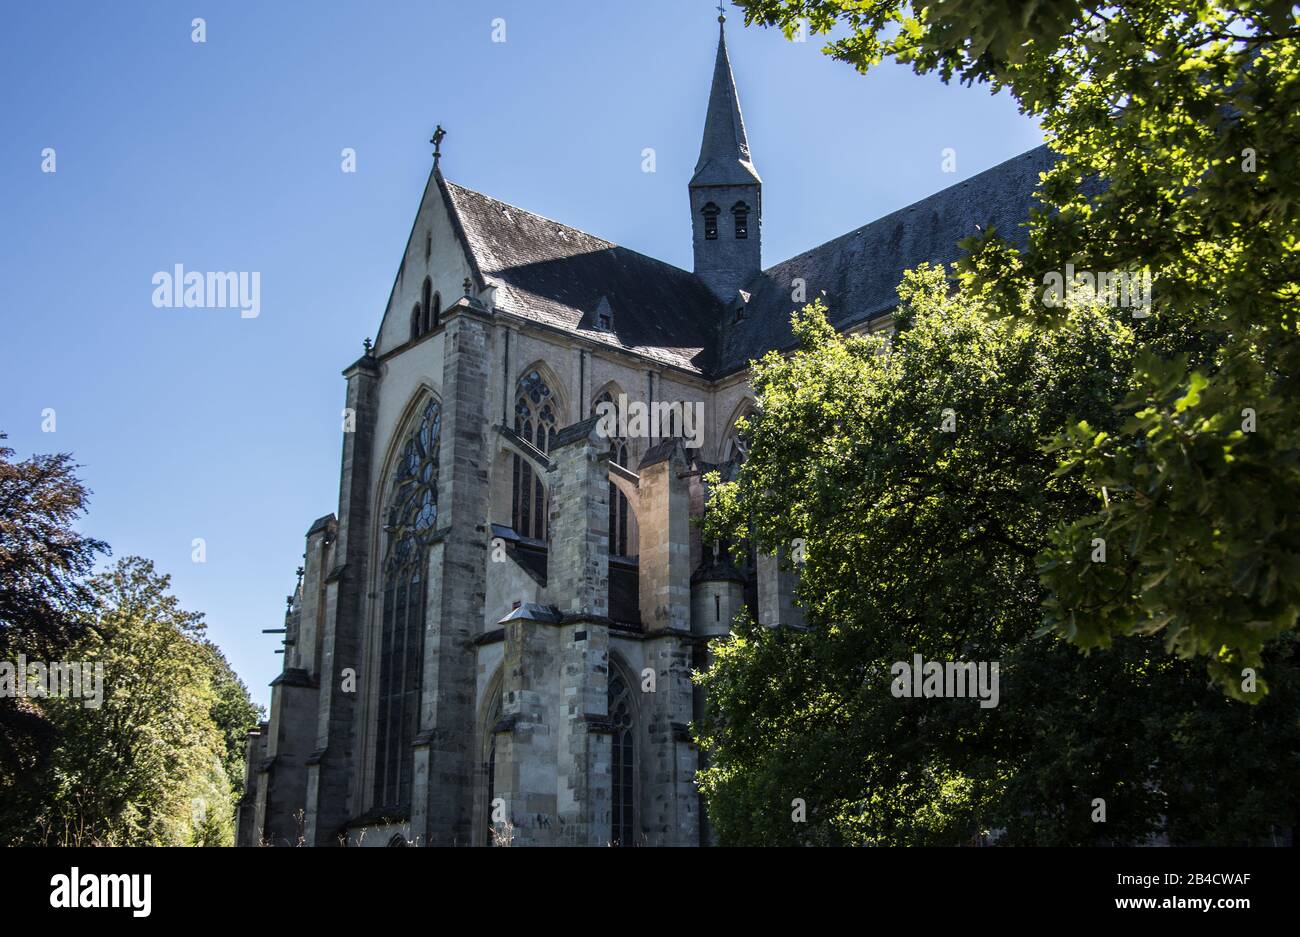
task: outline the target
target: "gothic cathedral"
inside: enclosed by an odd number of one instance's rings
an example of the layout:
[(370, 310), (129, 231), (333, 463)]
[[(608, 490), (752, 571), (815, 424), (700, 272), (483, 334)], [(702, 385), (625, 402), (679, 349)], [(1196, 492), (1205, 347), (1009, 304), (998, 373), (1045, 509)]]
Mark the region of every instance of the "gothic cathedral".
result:
[[(923, 261), (950, 262), (978, 224), (1011, 231), (1026, 218), (1048, 153), (1039, 148), (772, 267), (762, 267), (763, 186), (750, 150), (724, 38), (720, 32), (698, 163), (688, 186), (695, 270), (682, 270), (444, 179), (436, 156), (373, 348), (348, 367), (338, 510), (309, 525), (303, 568), (287, 614), (283, 670), (274, 681), (270, 719), (247, 740), (247, 786), (237, 825), (241, 845), (704, 845), (711, 837), (693, 778), (702, 758), (688, 730), (702, 703), (690, 677), (742, 607), (767, 627), (800, 626), (789, 559), (759, 554), (740, 564), (700, 537), (705, 472), (732, 473), (745, 454), (736, 423), (752, 405), (747, 366), (764, 352), (793, 348), (790, 314), (819, 295), (839, 329), (888, 330), (901, 273)], [(598, 414), (612, 409), (649, 413), (648, 421), (619, 418), (620, 436)]]

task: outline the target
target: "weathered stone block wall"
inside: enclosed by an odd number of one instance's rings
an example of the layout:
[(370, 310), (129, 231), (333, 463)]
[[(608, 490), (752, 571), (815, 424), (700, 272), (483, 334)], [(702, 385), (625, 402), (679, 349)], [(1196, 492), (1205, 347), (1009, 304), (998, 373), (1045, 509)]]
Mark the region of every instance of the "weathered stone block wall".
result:
[(471, 843), (475, 741), (476, 657), (473, 641), (481, 631), (485, 594), (484, 573), (488, 543), (488, 416), (486, 412), (490, 317), (480, 306), (463, 300), (446, 314), (443, 407), (438, 526), (442, 533), (438, 615), (429, 614), (425, 637), (425, 661), (422, 710), (426, 715), (415, 744), (416, 766), (423, 780), (413, 791), (413, 815), (423, 808), (424, 822), (413, 826), (412, 833), (430, 846)]
[(324, 610), (320, 617), (322, 629), (316, 748), (308, 760), (305, 832), (306, 841), (315, 845), (335, 845), (353, 810), (354, 771), (360, 740), (357, 692), (344, 692), (341, 676), (345, 668), (362, 673), (362, 600), (368, 584), (369, 536), (371, 529), (370, 496), (375, 443), (374, 428), (379, 364), (368, 354), (344, 372), (347, 382), (346, 406), (354, 415), (353, 431), (344, 433), (337, 534), (333, 554), (335, 566), (325, 577)]
[(802, 627), (804, 622), (803, 611), (795, 600), (795, 591), (799, 577), (790, 563), (787, 551), (782, 549), (779, 554), (758, 554), (757, 567), (759, 606), (757, 613), (758, 622), (768, 627), (787, 626)]
[(642, 694), (643, 748), (640, 770), (641, 791), (640, 802), (641, 826), (645, 845), (699, 845), (699, 797), (693, 781), (698, 765), (697, 751), (689, 738), (688, 727), (693, 715), (693, 689), (690, 677), (692, 666), (692, 643), (689, 637), (666, 634), (647, 638), (645, 645), (646, 666), (653, 668), (656, 676), (656, 692)]
[(266, 757), (265, 740), (269, 723), (262, 722), (257, 729), (247, 732), (245, 743), (245, 789), (237, 808), (236, 819), (236, 846), (257, 846), (261, 843), (265, 812), (265, 800), (262, 794), (262, 764)]
[(513, 830), (513, 846), (554, 844), (558, 831), (557, 812), (556, 737), (561, 699), (556, 675), (560, 668), (559, 630), (550, 622), (516, 618), (506, 622), (503, 682), (503, 721), (497, 732), (496, 796), (502, 800), (506, 817)]
[(690, 505), (689, 484), (683, 477), (686, 467), (680, 443), (670, 440), (652, 449), (640, 466), (640, 595), (642, 626), (648, 631), (667, 629), (690, 631)]

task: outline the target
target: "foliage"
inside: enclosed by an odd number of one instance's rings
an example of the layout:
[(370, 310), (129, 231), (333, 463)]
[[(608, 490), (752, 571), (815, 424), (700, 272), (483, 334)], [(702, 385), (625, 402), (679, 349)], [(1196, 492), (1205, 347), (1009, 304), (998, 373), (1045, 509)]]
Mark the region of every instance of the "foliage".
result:
[(245, 747), (248, 731), (263, 720), (264, 708), (252, 702), (246, 686), (230, 666), (219, 646), (204, 638), (199, 644), (200, 654), (207, 668), (213, 689), (214, 701), (210, 716), (222, 734), (224, 743), (223, 766), (235, 797), (237, 801), (244, 791)]
[[(1112, 408), (1137, 355), (1136, 328), (1118, 311), (1072, 303), (1055, 329), (1044, 333), (1024, 316), (1006, 316), (1005, 296), (951, 289), (942, 269), (924, 266), (904, 280), (894, 339), (838, 335), (815, 305), (795, 317), (801, 348), (786, 359), (771, 353), (752, 372), (759, 409), (747, 428), (750, 452), (734, 483), (711, 478), (710, 537), (745, 537), (766, 552), (804, 540), (799, 589), (809, 628), (774, 630), (739, 621), (729, 639), (714, 643), (712, 665), (700, 676), (710, 707), (697, 732), (710, 761), (700, 778), (714, 824), (726, 843), (968, 843), (993, 830), (1008, 843), (1136, 843), (1162, 831), (1175, 841), (1257, 842), (1296, 822), (1297, 687), (1294, 642), (1269, 649), (1276, 693), (1259, 707), (1233, 702), (1207, 687), (1196, 663), (1167, 656), (1152, 636), (1117, 637), (1108, 651), (1086, 655), (1043, 630), (1038, 559), (1054, 530), (1089, 511), (1094, 493), (1078, 473), (1057, 473), (1057, 458), (1040, 443), (1067, 416), (1113, 432), (1124, 418)], [(1000, 703), (986, 710), (973, 699), (898, 699), (890, 692), (890, 665), (919, 653), (925, 659), (999, 662)], [(807, 802), (808, 823), (791, 822), (793, 799)], [(1106, 823), (1092, 820), (1097, 797), (1107, 802)]]
[(233, 804), (231, 786), (225, 770), (226, 740), (211, 715), (220, 703), (214, 690), (211, 656), (201, 643), (201, 615), (183, 610), (168, 591), (169, 577), (157, 574), (149, 561), (132, 556), (92, 580), (95, 626), (73, 651), (76, 659), (103, 666), (104, 698), (100, 708), (90, 708), (77, 698), (48, 698), (40, 701), (61, 738), (46, 780), (45, 798), (36, 816), (27, 818), (31, 837), (48, 844), (159, 845), (229, 845), (233, 839)]
[(59, 844), (231, 844), (235, 802), (243, 791), (243, 736), (262, 716), (218, 647), (203, 637), (202, 615), (183, 610), (151, 563), (135, 556), (121, 561), (101, 575), (88, 579), (95, 559), (107, 546), (72, 529), (85, 510), (88, 494), (67, 454), (43, 455), (12, 463), (12, 450), (0, 446), (0, 659), (8, 666), (59, 661), (103, 667), (103, 700), (97, 708), (76, 697), (0, 695), (0, 842)]
[[(0, 445), (0, 660), (14, 662), (20, 653), (44, 660), (57, 659), (84, 633), (84, 619), (78, 612), (91, 598), (83, 579), (90, 571), (97, 555), (108, 550), (104, 542), (78, 534), (73, 525), (84, 512), (89, 492), (73, 473), (76, 467), (68, 454), (39, 455), (20, 462), (11, 461), (14, 450)], [(46, 766), (54, 741), (54, 731), (39, 708), (17, 698), (0, 696), (0, 791), (16, 796), (26, 779)]]
[[(1053, 428), (1059, 471), (1084, 478), (1095, 500), (1084, 516), (1061, 520), (1042, 557), (1050, 621), (1080, 647), (1106, 647), (1119, 635), (1161, 633), (1172, 653), (1207, 658), (1212, 674), (1228, 692), (1245, 699), (1239, 685), (1243, 667), (1257, 667), (1268, 640), (1295, 627), (1300, 607), (1300, 426), (1294, 406), (1300, 369), (1296, 316), (1300, 287), (1300, 28), (1292, 3), (1135, 0), (1121, 4), (1052, 0), (1045, 2), (854, 2), (850, 0), (739, 0), (749, 22), (779, 25), (790, 35), (805, 17), (814, 33), (828, 33), (827, 53), (863, 70), (889, 57), (923, 72), (1009, 90), (1026, 113), (1039, 119), (1060, 159), (1041, 181), (1045, 208), (1032, 222), (1028, 245), (1018, 264), (980, 263), (984, 251), (1001, 252), (995, 232), (972, 241), (964, 288), (995, 295), (1012, 312), (1043, 327), (1060, 327), (1060, 315), (1045, 304), (1020, 304), (1022, 290), (1054, 271), (1151, 271), (1154, 283), (1151, 317), (1133, 322), (1135, 353), (1116, 402), (1127, 418), (1109, 430), (1077, 422)], [(1112, 558), (1105, 568), (1077, 561), (1095, 536), (1107, 540)]]

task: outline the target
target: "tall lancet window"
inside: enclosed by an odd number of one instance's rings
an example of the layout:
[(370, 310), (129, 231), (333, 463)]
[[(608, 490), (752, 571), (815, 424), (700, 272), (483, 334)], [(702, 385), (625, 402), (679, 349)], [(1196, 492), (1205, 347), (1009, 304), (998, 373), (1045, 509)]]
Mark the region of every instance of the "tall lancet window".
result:
[(611, 666), (609, 670), (608, 697), (608, 711), (612, 728), (611, 772), (612, 778), (610, 844), (617, 846), (635, 846), (634, 822), (635, 786), (634, 748), (635, 731), (631, 689), (619, 668)]
[(721, 211), (716, 204), (710, 202), (703, 206), (702, 212), (704, 219), (704, 232), (706, 240), (716, 240), (718, 235), (718, 218)]
[(734, 230), (736, 239), (747, 239), (748, 233), (748, 223), (749, 207), (744, 201), (739, 201), (732, 207), (732, 212), (734, 219)]
[(486, 727), (487, 736), (484, 742), (485, 758), (483, 768), (485, 784), (486, 845), (493, 846), (496, 839), (495, 833), (500, 832), (493, 825), (494, 802), (496, 795), (495, 781), (496, 737), (496, 726), (502, 717), (502, 696), (499, 689), (495, 696), (495, 701), (490, 709)]
[[(753, 614), (757, 614), (758, 605), (756, 571), (757, 556), (752, 541), (746, 538), (739, 541), (739, 559), (732, 549), (733, 540), (725, 536), (715, 545), (720, 554), (732, 560), (745, 578), (743, 601)], [(735, 480), (747, 458), (750, 430), (741, 431), (739, 426), (733, 424), (724, 453), (722, 476), (724, 481)], [(744, 415), (747, 421), (754, 419), (754, 412), (751, 408)]]
[(374, 801), (377, 807), (401, 811), (409, 809), (412, 768), (411, 740), (417, 729), (422, 667), (422, 650), (427, 594), (427, 547), (436, 528), (438, 469), (440, 445), (440, 407), (432, 400), (423, 409), (419, 422), (405, 443), (393, 475), (385, 520), (387, 547), (384, 569), (381, 643), (378, 673), (378, 698)]
[[(610, 556), (629, 556), (629, 502), (621, 490), (611, 481), (609, 485), (609, 516), (608, 523)], [(611, 435), (609, 442), (610, 461), (620, 466), (628, 467), (629, 451), (626, 440)], [(596, 409), (602, 402), (614, 406), (616, 415), (618, 403), (607, 390), (598, 396), (593, 407), (593, 415), (598, 414)]]
[[(543, 453), (549, 452), (555, 440), (557, 420), (552, 392), (538, 371), (533, 369), (519, 380), (516, 391), (515, 431)], [(515, 531), (522, 536), (540, 540), (546, 540), (547, 502), (545, 487), (528, 462), (516, 455), (513, 462), (513, 486), (512, 525)]]

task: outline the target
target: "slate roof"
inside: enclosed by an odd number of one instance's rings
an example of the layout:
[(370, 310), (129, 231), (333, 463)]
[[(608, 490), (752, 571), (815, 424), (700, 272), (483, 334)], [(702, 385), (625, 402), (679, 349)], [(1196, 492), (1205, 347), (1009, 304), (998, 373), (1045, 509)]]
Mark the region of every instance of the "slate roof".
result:
[(752, 162), (745, 127), (723, 32), (720, 17), (719, 40), (700, 153), (690, 185), (694, 186), (735, 185), (748, 185), (762, 182)]
[[(499, 284), (494, 297), (496, 306), (553, 327), (635, 352), (663, 363), (702, 373), (711, 372), (722, 310), (706, 285), (691, 273), (568, 226), (440, 179), (446, 197), (480, 274)], [(595, 312), (604, 299), (613, 313), (613, 330), (598, 330)]]
[[(1055, 159), (1047, 147), (1039, 147), (765, 270), (745, 288), (751, 297), (742, 320), (720, 306), (703, 282), (692, 273), (452, 183), (439, 180), (480, 273), (500, 284), (494, 300), (499, 307), (533, 320), (713, 378), (739, 371), (766, 352), (793, 347), (790, 314), (799, 304), (791, 300), (793, 278), (804, 279), (808, 301), (823, 293), (832, 323), (842, 330), (878, 318), (894, 308), (903, 271), (925, 261), (948, 264), (959, 256), (958, 241), (991, 224), (1014, 243), (1022, 243), (1038, 177)], [(598, 330), (594, 311), (606, 300), (614, 314), (613, 331)]]
[(752, 296), (740, 321), (729, 311), (722, 328), (715, 372), (718, 377), (742, 369), (769, 350), (783, 350), (795, 344), (789, 318), (796, 307), (804, 305), (791, 300), (794, 278), (805, 280), (807, 302), (823, 292), (831, 323), (841, 330), (869, 321), (891, 311), (898, 303), (896, 288), (904, 271), (923, 262), (950, 263), (961, 254), (957, 242), (990, 225), (1011, 242), (1023, 245), (1027, 234), (1025, 227), (1040, 173), (1051, 166), (1055, 156), (1043, 145), (1004, 162), (977, 175), (763, 271), (746, 289)]

